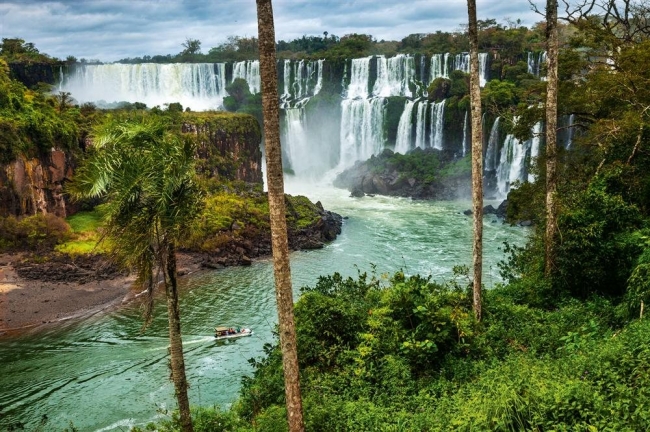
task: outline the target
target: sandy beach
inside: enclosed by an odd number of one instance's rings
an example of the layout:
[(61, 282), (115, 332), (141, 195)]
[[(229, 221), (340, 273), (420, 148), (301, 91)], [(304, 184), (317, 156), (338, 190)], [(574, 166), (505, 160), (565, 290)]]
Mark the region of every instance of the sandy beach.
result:
[[(131, 275), (117, 275), (109, 279), (89, 281), (85, 283), (39, 280), (21, 278), (14, 265), (23, 257), (19, 255), (0, 254), (0, 337), (29, 328), (85, 315), (115, 308), (132, 301), (136, 297), (138, 289), (134, 285), (135, 277)], [(187, 274), (201, 267), (192, 256), (181, 255), (179, 259), (179, 275)]]

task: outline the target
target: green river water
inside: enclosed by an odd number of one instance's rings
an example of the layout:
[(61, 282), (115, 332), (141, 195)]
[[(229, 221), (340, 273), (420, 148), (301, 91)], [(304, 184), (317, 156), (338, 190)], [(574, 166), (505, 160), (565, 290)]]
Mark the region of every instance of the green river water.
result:
[[(140, 332), (142, 321), (138, 308), (132, 304), (114, 311), (33, 329), (18, 336), (0, 338), (0, 431), (21, 422), (27, 430), (34, 430), (45, 415), (47, 422), (44, 431), (60, 431), (72, 424), (81, 431), (119, 431), (154, 420), (174, 407), (173, 388), (168, 376), (166, 317), (164, 303), (159, 301), (154, 322), (144, 333)], [(338, 239), (321, 250), (294, 252), (291, 257), (292, 275), (297, 299), (300, 286), (313, 285), (319, 276), (337, 272), (354, 277), (358, 270), (370, 272), (374, 264), (378, 273), (393, 272), (403, 268), (407, 274), (421, 273), (441, 282), (449, 277), (454, 264), (471, 264), (472, 219), (460, 213), (471, 206), (468, 201), (430, 202), (381, 197), (349, 198), (348, 191), (302, 185), (287, 185), (288, 193), (301, 193), (348, 218)], [(247, 359), (263, 355), (262, 345), (273, 340), (272, 329), (277, 321), (271, 260), (255, 261), (253, 266), (201, 272), (182, 278), (181, 309), (182, 328), (191, 405), (228, 407), (237, 397), (242, 376), (252, 372)], [(522, 245), (528, 233), (526, 229), (500, 224), (494, 216), (486, 216), (484, 232), (484, 283), (489, 286), (499, 281), (497, 264), (503, 257), (503, 241)], [(218, 324), (247, 326), (254, 330), (253, 337), (215, 342), (212, 329)]]

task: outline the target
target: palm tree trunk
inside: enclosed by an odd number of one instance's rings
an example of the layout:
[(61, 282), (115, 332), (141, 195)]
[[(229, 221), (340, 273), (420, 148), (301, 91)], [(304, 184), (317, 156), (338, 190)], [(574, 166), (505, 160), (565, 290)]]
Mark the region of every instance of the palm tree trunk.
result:
[(257, 7), (261, 79), (267, 173), (267, 181), (275, 281), (279, 323), (280, 341), (285, 381), (285, 391), (289, 429), (292, 432), (300, 432), (304, 431), (295, 328), (294, 320), (293, 299), (289, 258), (283, 176), (281, 156), (279, 116), (279, 97), (277, 87), (277, 78), (274, 23), (271, 0), (257, 0)]
[(556, 202), (557, 182), (557, 116), (558, 72), (558, 41), (557, 18), (557, 0), (547, 0), (546, 16), (547, 20), (546, 34), (547, 52), (547, 83), (546, 106), (546, 219), (545, 242), (545, 273), (548, 277), (554, 268), (555, 256), (555, 240), (557, 229), (557, 206)]
[(188, 385), (185, 373), (184, 359), (181, 335), (181, 328), (179, 304), (177, 285), (177, 274), (175, 248), (173, 244), (167, 244), (167, 254), (165, 262), (165, 284), (168, 314), (170, 349), (170, 361), (173, 381), (180, 414), (181, 430), (184, 432), (192, 432), (193, 428), (191, 419), (189, 401), (187, 392)]
[(468, 5), (470, 54), (470, 91), (472, 134), (472, 189), (474, 234), (473, 241), (473, 306), (475, 317), (480, 322), (482, 313), (481, 295), (482, 283), (482, 242), (483, 220), (483, 169), (482, 150), (483, 144), (481, 118), (482, 112), (480, 90), (478, 52), (478, 36), (476, 6), (476, 0), (467, 0)]

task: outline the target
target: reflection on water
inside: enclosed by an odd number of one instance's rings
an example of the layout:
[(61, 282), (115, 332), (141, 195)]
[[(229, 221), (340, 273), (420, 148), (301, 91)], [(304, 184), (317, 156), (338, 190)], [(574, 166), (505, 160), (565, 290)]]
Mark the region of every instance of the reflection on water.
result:
[[(159, 301), (152, 325), (141, 334), (142, 320), (137, 306), (131, 305), (109, 314), (60, 323), (53, 327), (34, 329), (19, 337), (0, 340), (0, 430), (17, 422), (25, 424), (28, 430), (37, 425), (44, 414), (48, 417), (48, 430), (62, 430), (71, 422), (82, 431), (117, 431), (154, 419), (167, 409), (174, 407), (173, 387), (169, 379), (165, 304)], [(304, 193), (289, 183), (288, 192), (304, 194), (346, 217), (342, 234), (335, 242), (320, 250), (293, 253), (291, 264), (295, 295), (303, 285), (313, 285), (319, 276), (337, 271), (347, 276), (354, 276), (360, 271), (391, 272), (402, 269), (409, 273), (431, 275), (435, 281), (450, 276), (452, 265), (471, 263), (471, 219), (460, 213), (471, 206), (469, 202), (449, 202), (437, 203), (380, 197), (353, 199), (343, 190), (311, 188)], [(181, 310), (183, 337), (191, 404), (229, 406), (236, 398), (242, 376), (252, 372), (247, 359), (262, 356), (264, 343), (273, 341), (272, 329), (277, 322), (271, 260), (260, 260), (251, 266), (198, 273), (182, 279)], [(486, 216), (484, 234), (484, 282), (489, 285), (498, 281), (496, 264), (502, 257), (501, 247), (504, 240), (521, 245), (527, 232), (494, 222)], [(215, 325), (241, 325), (254, 329), (253, 337), (216, 342), (212, 336)]]

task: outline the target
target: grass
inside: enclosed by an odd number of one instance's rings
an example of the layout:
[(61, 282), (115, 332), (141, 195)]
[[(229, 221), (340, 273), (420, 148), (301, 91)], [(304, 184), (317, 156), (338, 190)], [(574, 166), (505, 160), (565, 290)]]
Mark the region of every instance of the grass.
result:
[(66, 219), (72, 230), (72, 236), (71, 240), (56, 246), (56, 251), (74, 256), (96, 252), (102, 252), (103, 248), (97, 245), (100, 238), (99, 231), (103, 218), (103, 213), (100, 206), (91, 211), (82, 211)]

